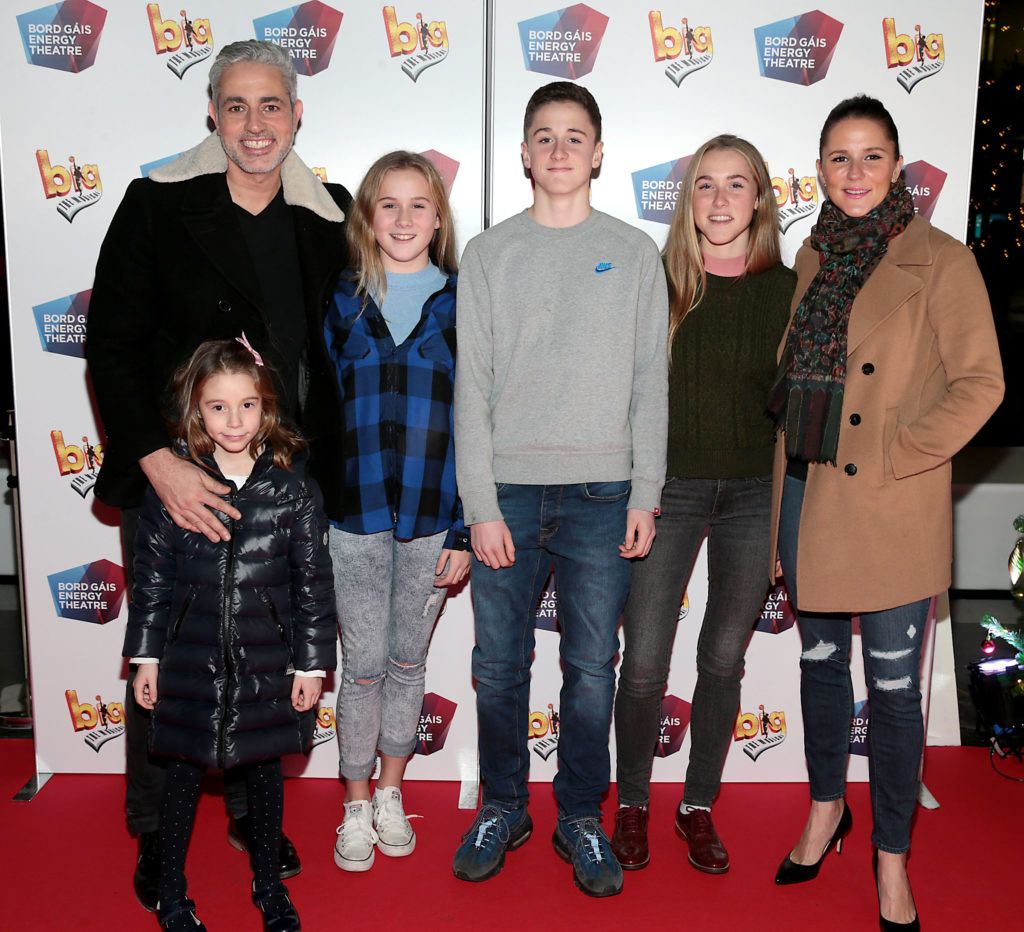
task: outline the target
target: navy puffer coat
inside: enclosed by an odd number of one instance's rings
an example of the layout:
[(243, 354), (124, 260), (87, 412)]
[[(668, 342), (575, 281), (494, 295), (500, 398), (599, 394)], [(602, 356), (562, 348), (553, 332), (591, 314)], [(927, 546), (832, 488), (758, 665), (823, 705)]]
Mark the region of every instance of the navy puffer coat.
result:
[(204, 536), (177, 528), (151, 488), (140, 515), (135, 552), (135, 579), (123, 654), (127, 657), (159, 658), (158, 699), (151, 720), (150, 746), (153, 753), (216, 767), (233, 767), (311, 748), (315, 711), (300, 714), (291, 706), (292, 671), (336, 668), (336, 616), (327, 524), (317, 486), (305, 476), (305, 455), (297, 456), (292, 472), (274, 467), (270, 451), (263, 451), (241, 491), (212, 468), (220, 481), (234, 489), (225, 498), (243, 514), (239, 522), (224, 519), (232, 536), (229, 541), (212, 543)]

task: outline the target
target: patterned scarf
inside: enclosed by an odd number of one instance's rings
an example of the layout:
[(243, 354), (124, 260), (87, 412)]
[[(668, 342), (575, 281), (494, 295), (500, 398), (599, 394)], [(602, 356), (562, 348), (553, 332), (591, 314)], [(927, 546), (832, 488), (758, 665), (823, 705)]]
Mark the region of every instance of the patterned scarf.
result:
[(902, 180), (898, 180), (883, 201), (862, 218), (850, 218), (827, 199), (811, 232), (810, 244), (819, 254), (819, 268), (795, 312), (767, 409), (785, 435), (787, 457), (806, 462), (836, 463), (847, 362), (847, 332), (852, 305), (861, 288), (886, 253), (890, 240), (906, 229), (914, 214), (913, 200)]

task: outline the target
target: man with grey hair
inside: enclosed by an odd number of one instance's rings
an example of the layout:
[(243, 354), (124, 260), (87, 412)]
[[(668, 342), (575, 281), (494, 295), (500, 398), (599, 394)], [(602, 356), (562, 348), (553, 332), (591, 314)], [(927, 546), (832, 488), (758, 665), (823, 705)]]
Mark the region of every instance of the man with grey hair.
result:
[[(343, 215), (352, 199), (341, 185), (323, 184), (291, 149), (304, 107), (298, 98), (296, 73), (288, 52), (271, 43), (247, 40), (224, 46), (211, 67), (209, 116), (217, 131), (180, 157), (129, 185), (101, 247), (88, 317), (86, 355), (95, 396), (106, 431), (106, 457), (95, 488), (101, 501), (121, 509), (123, 543), (130, 577), (136, 521), (148, 482), (177, 525), (215, 541), (229, 539), (224, 519), (241, 517), (223, 497), (230, 490), (203, 470), (172, 452), (163, 419), (166, 387), (175, 369), (205, 340), (232, 338), (244, 333), (275, 371), (282, 415), (300, 425), (307, 437), (339, 430), (340, 419), (331, 369), (323, 347), (322, 309), (345, 262)], [(126, 811), (129, 828), (140, 840), (134, 890), (143, 906), (152, 911), (157, 901), (159, 810), (164, 771), (147, 753), (147, 714), (133, 700), (134, 665), (152, 658), (131, 658), (126, 701), (127, 767)], [(225, 773), (225, 795), (230, 816), (229, 841), (246, 851), (249, 835), (244, 781)], [(292, 844), (284, 837), (281, 852), (282, 877), (292, 876), (302, 869)]]

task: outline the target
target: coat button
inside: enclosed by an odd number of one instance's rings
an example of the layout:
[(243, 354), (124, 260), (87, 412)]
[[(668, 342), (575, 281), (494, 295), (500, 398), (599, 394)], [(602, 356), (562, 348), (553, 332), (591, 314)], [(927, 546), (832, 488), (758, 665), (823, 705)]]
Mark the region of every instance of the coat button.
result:
[(849, 418), (850, 425), (856, 426), (861, 423), (861, 416), (857, 413), (852, 413)]
[(849, 476), (854, 476), (857, 472), (857, 466), (852, 463), (848, 463), (844, 468), (845, 473)]
[(861, 368), (864, 375), (870, 375), (876, 370), (873, 364), (869, 362), (863, 364)]
[(218, 309), (223, 312), (227, 313), (231, 311), (232, 307), (231, 303), (223, 299), (218, 301)]

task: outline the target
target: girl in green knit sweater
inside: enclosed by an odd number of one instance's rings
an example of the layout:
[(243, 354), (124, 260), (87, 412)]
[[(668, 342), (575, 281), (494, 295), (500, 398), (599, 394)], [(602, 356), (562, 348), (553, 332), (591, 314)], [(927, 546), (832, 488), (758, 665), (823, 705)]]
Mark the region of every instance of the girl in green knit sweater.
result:
[(691, 747), (683, 798), (675, 818), (676, 831), (687, 844), (690, 864), (707, 873), (723, 873), (729, 869), (729, 857), (710, 816), (737, 713), (746, 646), (765, 599), (770, 540), (770, 498), (774, 432), (764, 406), (776, 372), (776, 352), (788, 319), (796, 276), (781, 264), (776, 200), (762, 155), (749, 142), (729, 134), (713, 138), (698, 149), (688, 165), (664, 254), (670, 297), (670, 347), (668, 468), (656, 538), (649, 556), (633, 565), (631, 590), (624, 616), (624, 651), (615, 710), (619, 805), (613, 847), (623, 869), (639, 869), (649, 862), (647, 836), (649, 785), (670, 656), (683, 593), (704, 537), (708, 538), (708, 599), (697, 650), (698, 677), (691, 702)]

